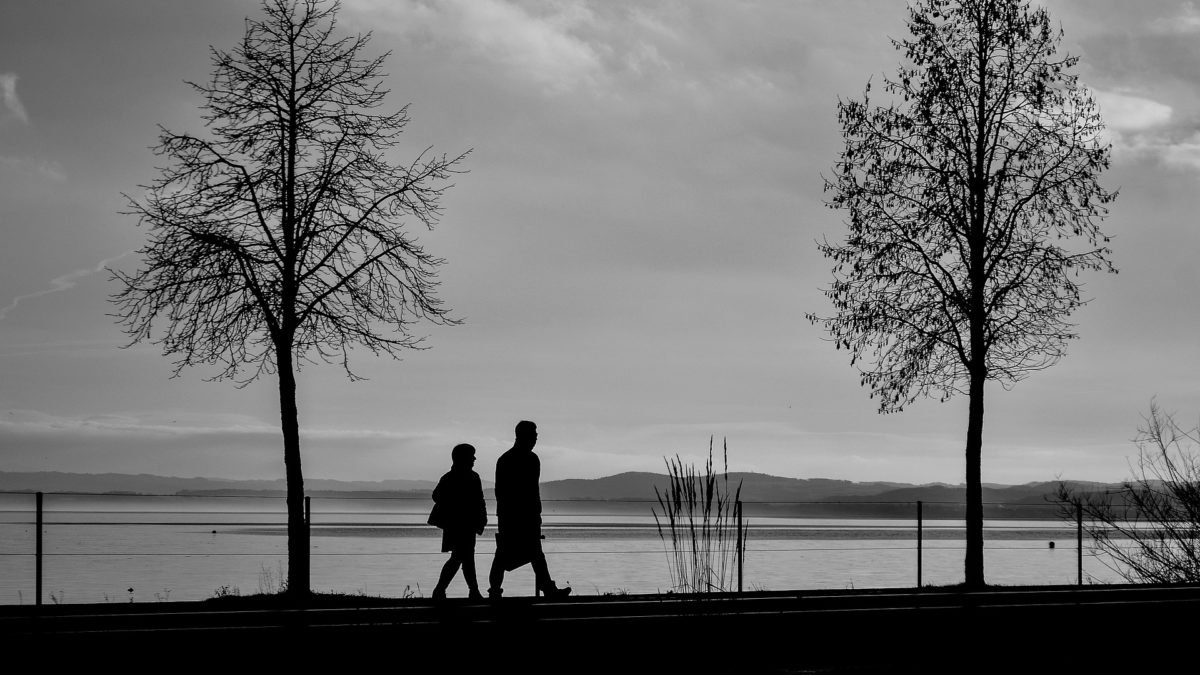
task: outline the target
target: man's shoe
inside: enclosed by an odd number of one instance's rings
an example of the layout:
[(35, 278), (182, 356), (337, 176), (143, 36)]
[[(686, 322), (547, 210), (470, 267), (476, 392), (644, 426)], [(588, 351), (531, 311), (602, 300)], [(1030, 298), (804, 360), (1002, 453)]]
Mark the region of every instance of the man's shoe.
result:
[(502, 597), (503, 591), (501, 588), (489, 588), (488, 593), (489, 599), (494, 600), (498, 600)]
[(432, 592), (431, 596), (433, 600), (446, 600), (446, 590), (442, 589), (435, 588)]
[(552, 582), (549, 586), (541, 589), (541, 593), (548, 599), (558, 599), (567, 597), (571, 592), (572, 588), (568, 587), (558, 588)]
[(483, 596), (478, 589), (472, 589), (469, 591), (468, 598), (470, 600), (474, 600), (476, 601), (483, 600)]

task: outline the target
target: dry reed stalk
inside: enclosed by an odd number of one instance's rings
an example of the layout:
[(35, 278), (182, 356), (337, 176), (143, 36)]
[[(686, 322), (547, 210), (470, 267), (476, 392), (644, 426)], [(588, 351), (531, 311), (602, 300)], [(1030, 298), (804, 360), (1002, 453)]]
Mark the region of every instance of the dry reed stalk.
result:
[(737, 519), (737, 506), (740, 502), (741, 481), (731, 497), (729, 489), (727, 441), (723, 441), (725, 471), (719, 474), (714, 472), (712, 458), (712, 437), (703, 475), (692, 465), (684, 465), (680, 457), (665, 458), (670, 482), (665, 494), (655, 487), (656, 498), (662, 513), (652, 508), (658, 533), (666, 549), (672, 586), (677, 592), (700, 593), (729, 591), (738, 580), (736, 564), (739, 548), (744, 555), (747, 529), (744, 522), (739, 534)]

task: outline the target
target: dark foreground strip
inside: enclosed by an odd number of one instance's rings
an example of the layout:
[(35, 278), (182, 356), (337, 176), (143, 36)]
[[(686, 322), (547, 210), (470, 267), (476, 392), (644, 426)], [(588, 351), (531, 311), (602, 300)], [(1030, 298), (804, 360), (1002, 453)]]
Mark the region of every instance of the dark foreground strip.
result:
[(36, 614), (26, 607), (0, 609), (0, 641), (14, 653), (53, 654), (52, 663), (93, 662), (98, 655), (124, 654), (146, 665), (168, 659), (215, 668), (231, 660), (238, 665), (347, 665), (359, 661), (384, 659), (422, 671), (469, 672), (500, 666), (517, 672), (829, 672), (1035, 673), (1156, 671), (1156, 662), (1171, 663), (1172, 650), (1189, 650), (1200, 609), (1200, 587), (1121, 586), (953, 591), (810, 592), (764, 593), (703, 598), (680, 596), (589, 597), (550, 602), (514, 597), (494, 603), (398, 601), (392, 606), (321, 609), (219, 610), (182, 602), (166, 607), (57, 606)]

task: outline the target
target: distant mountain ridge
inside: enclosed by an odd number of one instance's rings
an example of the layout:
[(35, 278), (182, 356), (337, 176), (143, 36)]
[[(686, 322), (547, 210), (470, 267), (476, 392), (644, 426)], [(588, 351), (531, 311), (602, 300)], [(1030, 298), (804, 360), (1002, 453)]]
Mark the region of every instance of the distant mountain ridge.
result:
[[(742, 501), (779, 504), (800, 502), (909, 503), (918, 501), (960, 503), (965, 499), (965, 486), (933, 483), (919, 485), (882, 481), (860, 482), (818, 478), (804, 479), (773, 476), (768, 474), (731, 472), (728, 476), (729, 491), (733, 493), (740, 481)], [(87, 474), (56, 472), (0, 472), (0, 492), (49, 492), (223, 495), (252, 494), (283, 494), (286, 488), (284, 480), (251, 480), (166, 477), (147, 474)], [(644, 472), (627, 472), (595, 479), (568, 479), (542, 482), (541, 489), (542, 500), (655, 501), (655, 487), (664, 494), (671, 481), (667, 475)], [(306, 491), (315, 496), (333, 496), (350, 493), (360, 496), (428, 496), (435, 485), (435, 481), (403, 479), (372, 481), (345, 481), (311, 478), (305, 481)], [(1053, 494), (1058, 481), (1048, 481), (1019, 485), (984, 485), (983, 501), (1000, 504), (1045, 504), (1047, 495)], [(1084, 491), (1095, 491), (1116, 485), (1074, 481), (1067, 481), (1071, 486)], [(485, 488), (491, 493), (491, 482), (485, 482)]]
[[(894, 482), (856, 482), (824, 478), (802, 479), (782, 477), (759, 473), (729, 472), (727, 482), (731, 494), (735, 491), (740, 482), (742, 498), (759, 501), (777, 499), (793, 499), (817, 500), (835, 496), (855, 497), (879, 494), (894, 489), (916, 487), (911, 484)], [(670, 485), (668, 475), (645, 472), (626, 472), (597, 479), (570, 479), (544, 482), (541, 487), (542, 499), (654, 499), (656, 486), (661, 493)]]
[[(741, 498), (749, 510), (760, 514), (801, 516), (858, 515), (864, 517), (903, 516), (911, 511), (913, 502), (926, 503), (926, 513), (947, 517), (961, 517), (961, 506), (966, 500), (965, 484), (951, 485), (942, 483), (914, 484), (882, 481), (860, 482), (821, 478), (801, 479), (773, 476), (768, 474), (731, 472), (728, 477), (728, 487), (731, 494), (741, 485)], [(664, 495), (671, 481), (667, 475), (639, 472), (630, 472), (592, 480), (578, 479), (545, 482), (541, 487), (542, 499), (562, 499), (657, 501), (655, 488)], [(1018, 485), (986, 484), (982, 487), (986, 517), (1028, 514), (1032, 517), (1046, 517), (1047, 509), (1020, 509), (1014, 514), (1014, 507), (1054, 507), (1059, 481), (1043, 481)], [(1081, 493), (1110, 489), (1118, 485), (1078, 481), (1065, 481), (1070, 488)]]

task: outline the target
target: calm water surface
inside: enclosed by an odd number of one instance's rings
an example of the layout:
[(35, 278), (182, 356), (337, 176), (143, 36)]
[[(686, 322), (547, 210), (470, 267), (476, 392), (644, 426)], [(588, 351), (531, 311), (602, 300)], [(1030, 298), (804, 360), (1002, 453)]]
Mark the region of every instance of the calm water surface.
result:
[[(275, 590), (286, 575), (286, 517), (282, 499), (46, 495), (44, 535), (44, 602), (89, 603), (205, 599), (224, 589), (246, 593)], [(916, 520), (751, 518), (742, 582), (747, 590), (911, 587), (917, 582)], [(399, 597), (408, 594), (428, 595), (448, 554), (440, 553), (440, 531), (424, 524), (428, 501), (313, 499), (312, 588), (319, 590)], [(545, 549), (553, 577), (583, 594), (659, 592), (671, 589), (670, 560), (647, 504), (622, 506), (592, 505), (589, 513), (549, 505), (545, 519)], [(998, 520), (986, 522), (985, 566), (988, 582), (1002, 584), (1063, 584), (1077, 581), (1074, 525), (1052, 520)], [(35, 531), (33, 495), (0, 495), (0, 604), (32, 604), (35, 590)], [(923, 581), (934, 585), (962, 582), (962, 521), (924, 522)], [(533, 595), (532, 570), (522, 568), (505, 576), (506, 595)], [(491, 526), (478, 541), (476, 561), (483, 587), (495, 546)], [(1102, 584), (1120, 580), (1097, 557), (1084, 556), (1084, 576)], [(460, 575), (449, 590), (451, 596), (467, 594)]]

